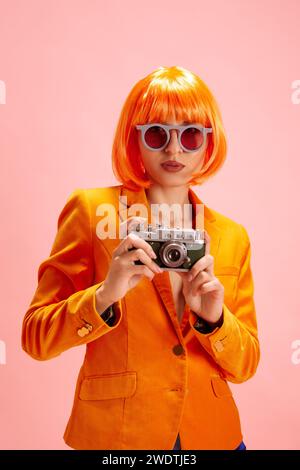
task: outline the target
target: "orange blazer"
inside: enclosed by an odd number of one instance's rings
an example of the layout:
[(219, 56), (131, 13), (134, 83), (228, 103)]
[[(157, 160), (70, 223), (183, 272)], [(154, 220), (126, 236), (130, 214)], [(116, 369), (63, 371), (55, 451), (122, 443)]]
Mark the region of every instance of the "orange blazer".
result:
[[(197, 318), (186, 303), (181, 325), (176, 314), (168, 271), (155, 275), (152, 281), (145, 277), (121, 299), (115, 303), (116, 323), (111, 327), (101, 318), (95, 307), (95, 292), (104, 281), (110, 265), (112, 253), (121, 240), (110, 238), (100, 240), (96, 232), (101, 216), (97, 214), (97, 205), (104, 203), (114, 204), (117, 216), (117, 235), (120, 221), (126, 218), (126, 207), (120, 204), (121, 196), (127, 196), (127, 206), (137, 203), (148, 204), (144, 188), (135, 193), (120, 185), (111, 187), (75, 190), (69, 197), (58, 218), (58, 228), (50, 256), (39, 265), (37, 289), (23, 320), (22, 333), (22, 348), (36, 360), (48, 360), (75, 346), (86, 345), (86, 353), (78, 376), (72, 411), (63, 436), (66, 444), (75, 449), (150, 449), (165, 450), (172, 449), (179, 432), (182, 449), (235, 449), (243, 439), (238, 411), (228, 382), (241, 383), (252, 377), (257, 369), (260, 355), (250, 262), (250, 243), (245, 227), (204, 205), (204, 226), (211, 238), (211, 253), (214, 257), (214, 272), (225, 288), (223, 325), (208, 334), (199, 333), (193, 326)], [(203, 203), (189, 187), (189, 200), (194, 205)]]

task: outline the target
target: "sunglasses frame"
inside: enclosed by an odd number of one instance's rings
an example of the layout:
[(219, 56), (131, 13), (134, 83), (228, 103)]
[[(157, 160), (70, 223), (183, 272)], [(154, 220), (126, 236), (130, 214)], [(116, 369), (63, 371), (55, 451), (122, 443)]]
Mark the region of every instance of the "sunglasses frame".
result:
[[(170, 130), (175, 129), (179, 130), (178, 140), (181, 147), (183, 151), (191, 153), (198, 151), (205, 145), (208, 133), (212, 133), (212, 128), (208, 128), (197, 124), (179, 125), (169, 125), (158, 123), (151, 123), (147, 124), (141, 125), (136, 125), (135, 128), (142, 131), (142, 141), (146, 148), (152, 151), (158, 151), (162, 150), (169, 144), (171, 136), (170, 135)], [(145, 136), (146, 131), (153, 126), (158, 126), (164, 129), (167, 135), (167, 141), (162, 147), (158, 148), (152, 148), (146, 143)], [(184, 131), (189, 128), (195, 128), (200, 130), (203, 134), (203, 141), (201, 145), (196, 149), (192, 150), (185, 148), (181, 141), (181, 137)]]

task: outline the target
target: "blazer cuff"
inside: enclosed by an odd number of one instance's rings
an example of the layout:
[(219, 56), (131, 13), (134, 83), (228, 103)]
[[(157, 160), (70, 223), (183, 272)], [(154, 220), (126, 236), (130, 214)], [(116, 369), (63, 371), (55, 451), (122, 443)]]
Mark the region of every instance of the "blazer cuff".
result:
[(190, 310), (189, 322), (197, 338), (206, 351), (213, 356), (217, 356), (223, 353), (223, 351), (226, 351), (226, 346), (229, 342), (232, 332), (234, 329), (235, 320), (234, 316), (230, 311), (224, 303), (223, 306), (223, 322), (221, 326), (216, 326), (213, 331), (207, 333), (201, 332), (196, 327), (195, 329), (195, 324), (199, 318), (197, 314)]
[(114, 318), (114, 323), (111, 318), (105, 321), (99, 313), (96, 307), (96, 290), (102, 285), (104, 281), (102, 281), (86, 289), (81, 300), (82, 302), (82, 308), (78, 308), (79, 315), (82, 322), (82, 327), (77, 330), (78, 336), (86, 336), (86, 330), (89, 330), (89, 342), (98, 338), (98, 337), (115, 328), (119, 325), (122, 315), (122, 310), (121, 299), (113, 304)]

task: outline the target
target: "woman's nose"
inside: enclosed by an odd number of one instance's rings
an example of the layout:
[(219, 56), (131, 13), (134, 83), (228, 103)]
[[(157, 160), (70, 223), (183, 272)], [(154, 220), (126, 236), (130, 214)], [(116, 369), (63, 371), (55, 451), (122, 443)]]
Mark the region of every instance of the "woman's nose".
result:
[(172, 129), (171, 131), (170, 129), (170, 140), (168, 144), (165, 149), (166, 152), (175, 153), (182, 153), (182, 149), (179, 142), (178, 137), (178, 135), (176, 129)]

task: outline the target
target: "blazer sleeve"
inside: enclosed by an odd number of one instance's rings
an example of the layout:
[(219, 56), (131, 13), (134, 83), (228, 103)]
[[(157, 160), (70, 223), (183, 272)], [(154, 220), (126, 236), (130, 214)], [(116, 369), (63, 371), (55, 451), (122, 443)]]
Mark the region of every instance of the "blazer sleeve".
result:
[(250, 263), (251, 257), (251, 248), (249, 238), (246, 230), (241, 224), (240, 226), (242, 233), (241, 243), (243, 251), (237, 285), (237, 293), (232, 311), (223, 303), (223, 324), (207, 334), (203, 334), (194, 328), (194, 324), (198, 317), (194, 312), (190, 311), (189, 322), (194, 331), (194, 333), (203, 347), (212, 357), (219, 366), (221, 375), (227, 380), (234, 383), (240, 383), (245, 381), (252, 377), (255, 373), (260, 359), (260, 347), (258, 338), (256, 314), (253, 296), (254, 292), (253, 280)]
[(116, 317), (114, 325), (110, 326), (102, 319), (97, 310), (95, 293), (104, 281), (93, 284), (94, 270), (93, 250), (90, 213), (85, 190), (77, 189), (69, 197), (58, 218), (57, 233), (49, 257), (40, 264), (38, 271), (38, 283), (35, 293), (23, 320), (22, 329), (22, 348), (33, 358), (39, 360), (46, 360), (57, 356), (69, 348), (91, 342), (111, 331), (118, 326), (121, 320), (121, 299), (113, 305)]

